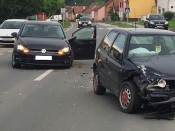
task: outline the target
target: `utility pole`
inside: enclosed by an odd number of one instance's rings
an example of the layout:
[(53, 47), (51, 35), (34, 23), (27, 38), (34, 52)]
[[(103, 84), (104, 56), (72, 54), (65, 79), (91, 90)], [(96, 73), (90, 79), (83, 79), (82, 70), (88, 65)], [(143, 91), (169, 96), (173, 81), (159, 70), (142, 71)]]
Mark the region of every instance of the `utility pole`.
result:
[[(129, 0), (124, 1), (126, 2), (126, 8), (129, 8)], [(127, 12), (127, 28), (128, 26), (129, 16), (129, 12)]]

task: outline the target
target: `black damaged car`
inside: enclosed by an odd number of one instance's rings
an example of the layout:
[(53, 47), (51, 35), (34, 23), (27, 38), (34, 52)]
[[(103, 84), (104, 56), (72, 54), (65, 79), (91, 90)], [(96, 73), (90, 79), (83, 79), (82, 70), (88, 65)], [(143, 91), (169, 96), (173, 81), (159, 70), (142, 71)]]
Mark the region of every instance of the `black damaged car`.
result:
[(175, 33), (170, 31), (162, 30), (161, 32), (157, 29), (134, 29), (116, 28), (118, 29), (113, 29), (108, 32), (97, 49), (93, 66), (94, 75), (93, 80), (93, 86), (95, 94), (100, 95), (104, 95), (107, 89), (109, 90), (117, 96), (118, 96), (119, 104), (123, 112), (127, 113), (131, 113), (137, 111), (142, 107), (149, 106), (173, 105), (175, 102), (175, 72), (174, 68), (175, 62)]

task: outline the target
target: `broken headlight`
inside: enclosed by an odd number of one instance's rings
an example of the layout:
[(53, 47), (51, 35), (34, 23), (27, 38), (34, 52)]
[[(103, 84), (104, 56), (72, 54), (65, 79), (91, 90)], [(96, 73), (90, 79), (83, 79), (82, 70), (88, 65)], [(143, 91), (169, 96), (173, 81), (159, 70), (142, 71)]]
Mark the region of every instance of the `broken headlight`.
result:
[(166, 86), (166, 81), (162, 79), (161, 78), (158, 82), (158, 86), (162, 88), (165, 88)]
[(159, 80), (152, 82), (154, 83), (149, 84), (148, 88), (155, 87), (165, 88), (166, 86), (166, 81), (162, 79), (159, 79)]

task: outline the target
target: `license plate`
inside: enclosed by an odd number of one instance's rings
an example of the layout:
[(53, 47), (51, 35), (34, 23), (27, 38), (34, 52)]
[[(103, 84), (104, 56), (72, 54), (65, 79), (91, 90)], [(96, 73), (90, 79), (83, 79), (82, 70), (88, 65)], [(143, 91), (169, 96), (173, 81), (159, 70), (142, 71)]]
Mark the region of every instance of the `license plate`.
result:
[(82, 25), (86, 25), (88, 24), (84, 24)]
[(3, 41), (13, 41), (13, 39), (11, 38), (2, 38)]
[(52, 60), (52, 56), (35, 56), (35, 60)]

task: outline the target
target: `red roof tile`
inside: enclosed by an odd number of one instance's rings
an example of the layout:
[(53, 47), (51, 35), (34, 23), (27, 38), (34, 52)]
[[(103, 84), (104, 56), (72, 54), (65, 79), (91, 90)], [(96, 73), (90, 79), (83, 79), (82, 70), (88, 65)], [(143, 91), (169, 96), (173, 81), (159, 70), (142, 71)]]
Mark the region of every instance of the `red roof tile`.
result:
[(89, 13), (96, 7), (96, 4), (91, 4), (88, 8), (87, 6), (87, 9), (86, 9), (82, 12)]
[(97, 11), (102, 8), (105, 4), (101, 4), (103, 5), (100, 5), (94, 8), (94, 11)]
[(113, 0), (110, 0), (104, 4), (107, 5), (111, 2), (113, 2)]
[(114, 6), (119, 6), (119, 0), (113, 0), (114, 4)]
[(73, 6), (74, 8), (74, 12), (77, 13), (82, 13), (85, 7), (86, 9), (86, 6), (85, 6)]

